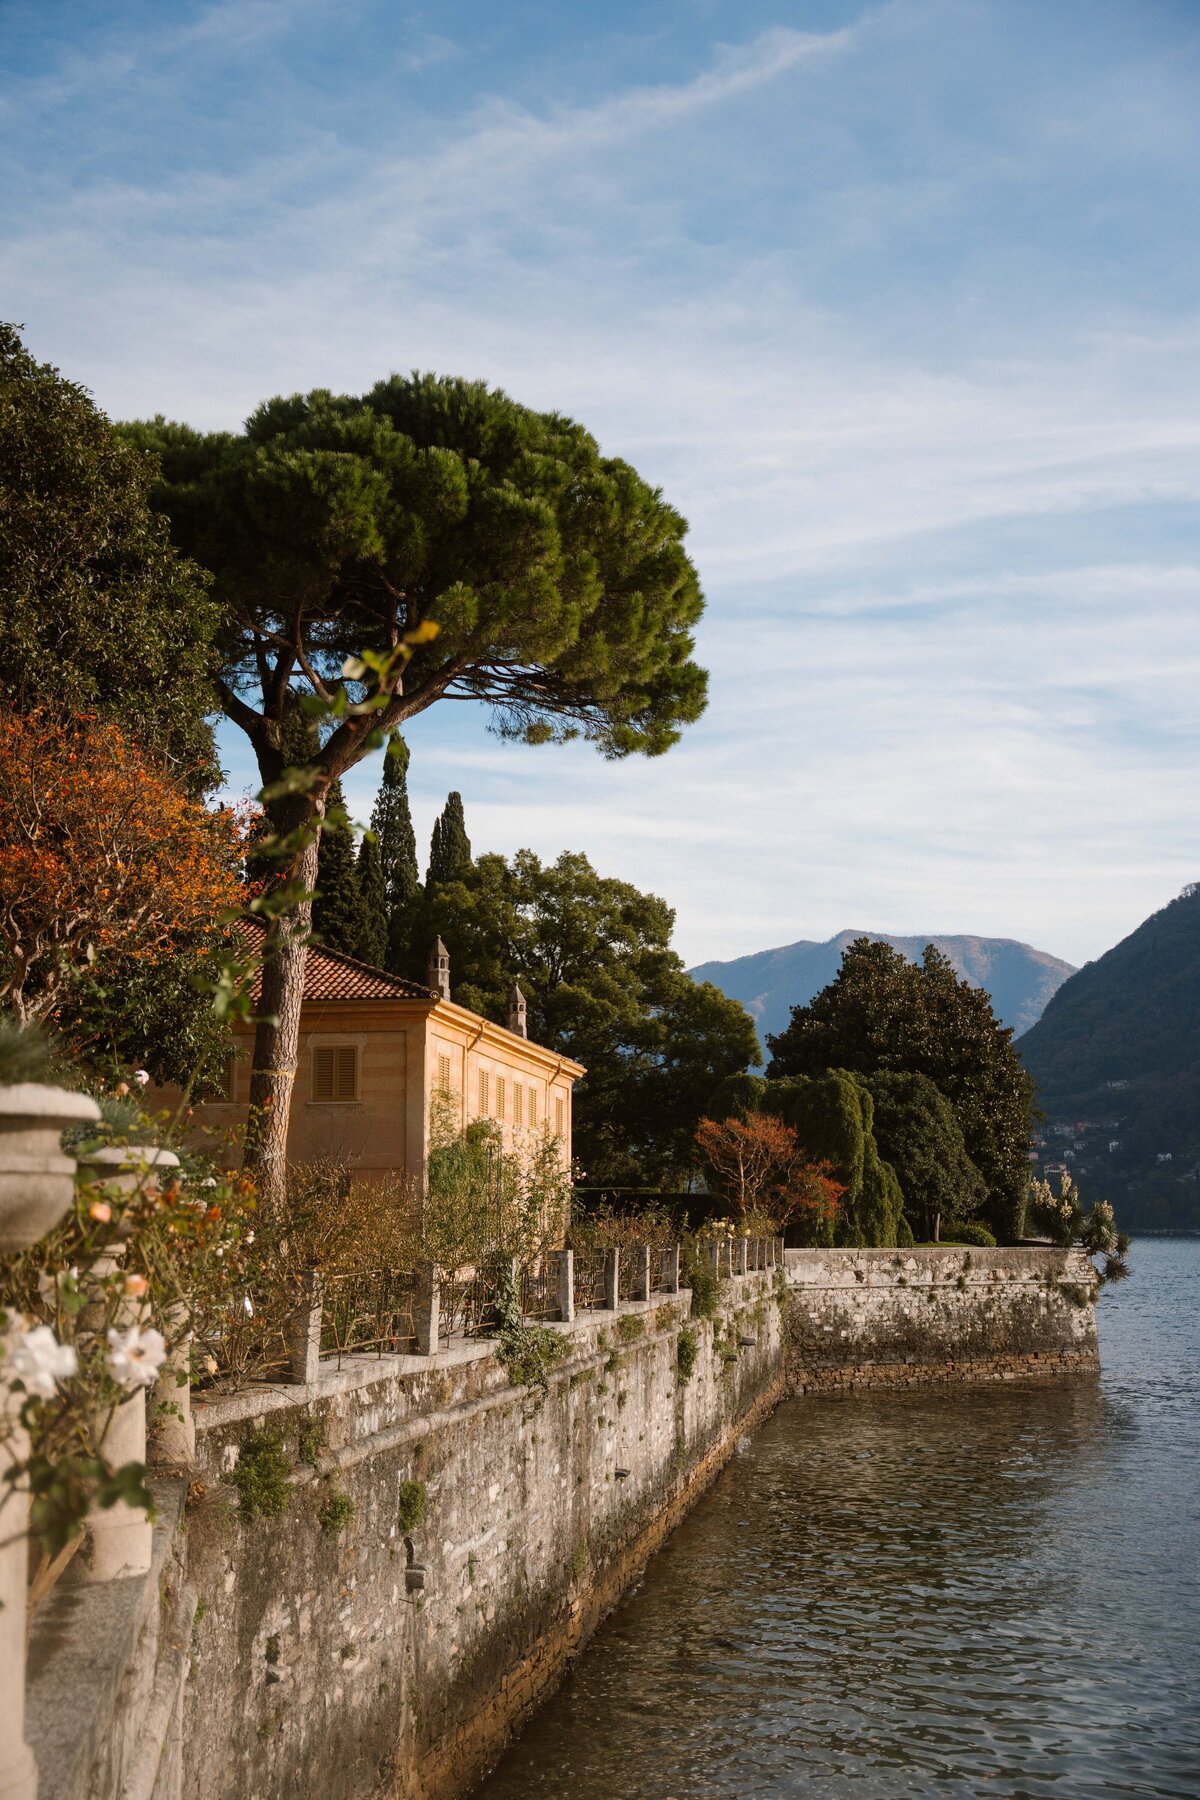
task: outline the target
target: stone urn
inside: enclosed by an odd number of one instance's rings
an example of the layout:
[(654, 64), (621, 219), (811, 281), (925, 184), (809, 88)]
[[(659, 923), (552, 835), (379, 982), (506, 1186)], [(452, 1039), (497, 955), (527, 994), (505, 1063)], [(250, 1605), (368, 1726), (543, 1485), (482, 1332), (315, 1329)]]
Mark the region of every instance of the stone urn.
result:
[(131, 1193), (142, 1183), (157, 1179), (169, 1179), (171, 1172), (179, 1167), (179, 1157), (168, 1149), (153, 1145), (121, 1144), (100, 1146), (82, 1156), (79, 1162), (81, 1175), (91, 1182), (124, 1194)]
[(56, 1225), (71, 1203), (76, 1162), (61, 1149), (61, 1135), (67, 1127), (99, 1120), (100, 1110), (91, 1096), (39, 1083), (22, 1083), (0, 1086), (0, 1255), (29, 1248)]

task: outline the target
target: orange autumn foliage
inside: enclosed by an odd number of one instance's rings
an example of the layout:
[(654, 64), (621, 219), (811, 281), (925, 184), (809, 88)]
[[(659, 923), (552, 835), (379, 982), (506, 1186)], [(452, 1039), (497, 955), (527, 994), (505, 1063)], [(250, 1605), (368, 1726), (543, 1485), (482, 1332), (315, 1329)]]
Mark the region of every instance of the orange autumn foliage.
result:
[(808, 1161), (799, 1143), (797, 1132), (777, 1117), (768, 1114), (750, 1113), (719, 1121), (704, 1117), (695, 1134), (695, 1141), (719, 1189), (737, 1215), (758, 1211), (772, 1215), (780, 1225), (799, 1220), (810, 1233), (833, 1225), (845, 1187), (832, 1178), (830, 1163)]
[(240, 903), (243, 893), (237, 870), (242, 826), (232, 811), (208, 809), (190, 798), (114, 724), (83, 716), (58, 721), (37, 713), (0, 719), (0, 996), (22, 1021), (51, 1010), (64, 973), (111, 952), (147, 961), (169, 956), (179, 935), (210, 925), (217, 914)]

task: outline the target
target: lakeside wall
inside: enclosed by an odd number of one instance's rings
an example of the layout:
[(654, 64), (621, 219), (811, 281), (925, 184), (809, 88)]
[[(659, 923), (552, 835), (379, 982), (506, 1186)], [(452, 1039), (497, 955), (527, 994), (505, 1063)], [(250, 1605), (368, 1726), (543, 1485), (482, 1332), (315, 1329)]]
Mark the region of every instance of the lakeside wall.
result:
[(784, 1252), (788, 1284), (788, 1372), (791, 1391), (1027, 1378), (1098, 1370), (1099, 1364), (1095, 1314), (1096, 1274), (1084, 1253), (1039, 1246), (991, 1249), (946, 1245), (921, 1248)]
[[(484, 1342), (419, 1357), (326, 1361), (308, 1386), (261, 1386), (196, 1404), (196, 1468), (158, 1488), (163, 1509), (151, 1574), (82, 1590), (63, 1581), (36, 1616), (30, 1658), (29, 1729), (42, 1773), (41, 1800), (458, 1800), (554, 1687), (597, 1623), (747, 1435), (788, 1391), (1069, 1374), (1097, 1368), (1093, 1270), (1083, 1255), (1049, 1249), (985, 1250), (945, 1246), (920, 1250), (787, 1252), (785, 1277), (760, 1272), (722, 1282), (718, 1319), (690, 1322), (687, 1291), (554, 1325), (571, 1345), (537, 1411)], [(236, 1471), (264, 1433), (278, 1435), (283, 1454), (283, 1514), (247, 1518), (239, 1507)], [(679, 1348), (695, 1334), (696, 1365), (685, 1380)], [(353, 1503), (353, 1517), (337, 1519), (337, 1497)]]

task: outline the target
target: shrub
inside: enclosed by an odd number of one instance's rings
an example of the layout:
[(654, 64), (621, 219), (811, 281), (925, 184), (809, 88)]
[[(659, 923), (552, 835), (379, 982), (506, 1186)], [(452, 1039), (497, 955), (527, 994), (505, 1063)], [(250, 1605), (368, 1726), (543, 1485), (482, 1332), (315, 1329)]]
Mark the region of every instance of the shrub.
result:
[(278, 1434), (259, 1430), (246, 1439), (241, 1448), (238, 1461), (233, 1473), (233, 1480), (239, 1492), (241, 1510), (246, 1517), (279, 1517), (287, 1511), (290, 1494), (290, 1466)]
[(355, 1503), (349, 1495), (337, 1489), (333, 1489), (328, 1494), (318, 1510), (318, 1521), (323, 1532), (328, 1535), (335, 1535), (351, 1522), (355, 1515), (356, 1509)]
[(625, 1342), (632, 1342), (643, 1337), (645, 1329), (645, 1323), (642, 1317), (635, 1315), (623, 1315), (618, 1321), (617, 1328), (620, 1339)]
[(940, 1241), (947, 1244), (964, 1244), (990, 1248), (996, 1246), (997, 1240), (995, 1236), (986, 1226), (970, 1221), (960, 1221), (955, 1223), (952, 1232), (942, 1234)]
[(410, 1532), (420, 1527), (426, 1517), (428, 1496), (425, 1484), (417, 1479), (406, 1479), (399, 1484), (397, 1522), (401, 1531)]
[(676, 1356), (677, 1366), (681, 1380), (686, 1383), (692, 1375), (699, 1353), (699, 1345), (697, 1333), (691, 1327), (683, 1327), (679, 1333)]
[(691, 1291), (691, 1317), (698, 1319), (711, 1319), (715, 1317), (719, 1298), (720, 1282), (712, 1267), (697, 1261), (689, 1268), (687, 1278)]

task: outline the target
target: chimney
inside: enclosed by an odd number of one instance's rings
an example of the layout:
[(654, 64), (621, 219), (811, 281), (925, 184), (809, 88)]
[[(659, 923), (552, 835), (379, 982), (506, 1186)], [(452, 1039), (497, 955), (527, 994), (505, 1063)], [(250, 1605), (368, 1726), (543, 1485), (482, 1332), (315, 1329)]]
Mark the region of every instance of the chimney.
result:
[(439, 995), (441, 999), (449, 1000), (451, 996), (450, 987), (450, 962), (446, 947), (439, 935), (430, 951), (427, 966), (427, 986)]
[(510, 1032), (523, 1038), (527, 1037), (527, 1005), (526, 1000), (518, 984), (514, 982), (509, 992), (507, 1006), (507, 1026)]

